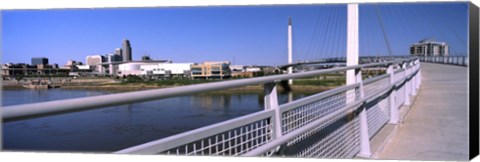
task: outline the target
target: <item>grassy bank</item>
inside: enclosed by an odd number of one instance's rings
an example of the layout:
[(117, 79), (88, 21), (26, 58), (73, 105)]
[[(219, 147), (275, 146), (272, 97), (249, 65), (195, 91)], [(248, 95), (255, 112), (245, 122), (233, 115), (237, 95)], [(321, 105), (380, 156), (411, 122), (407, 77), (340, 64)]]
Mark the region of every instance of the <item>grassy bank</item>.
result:
[[(114, 91), (123, 92), (143, 90), (159, 89), (164, 88), (177, 87), (175, 86), (161, 86), (141, 84), (119, 84), (117, 85), (108, 85), (86, 86), (64, 86), (60, 88), (65, 89), (80, 89), (101, 90)], [(324, 91), (330, 89), (335, 88), (335, 86), (323, 86), (303, 85), (292, 85), (291, 88), (293, 92), (297, 92), (316, 93)], [(235, 88), (227, 89), (223, 90), (213, 91), (213, 93), (223, 93), (250, 92), (254, 93), (263, 92), (263, 86), (259, 85), (253, 85), (251, 86), (246, 86)], [(277, 86), (277, 88), (280, 92), (284, 91), (281, 86)]]
[[(130, 91), (143, 90), (165, 88), (182, 86), (223, 81), (234, 80), (236, 79), (218, 80), (169, 80), (149, 81), (145, 81), (141, 79), (135, 78), (131, 78), (118, 83), (106, 82), (73, 82), (53, 84), (59, 86), (63, 89), (80, 89), (122, 91)], [(319, 92), (333, 88), (343, 85), (345, 81), (343, 77), (333, 76), (324, 78), (323, 77), (317, 78), (312, 78), (296, 79), (291, 87), (293, 91), (302, 92), (313, 92), (311, 93)], [(220, 91), (227, 92), (236, 92), (240, 91), (245, 92), (263, 92), (263, 85), (252, 85), (232, 89), (222, 90)], [(3, 84), (4, 89), (21, 89), (24, 88), (20, 85), (7, 85)], [(282, 86), (278, 86), (277, 89), (283, 91)]]
[[(143, 90), (165, 88), (183, 86), (205, 83), (217, 82), (222, 80), (162, 80), (160, 81), (148, 81), (126, 82), (116, 83), (94, 84), (87, 84), (67, 85), (61, 86), (61, 88), (68, 89), (98, 89), (105, 90), (124, 91), (128, 91)], [(292, 91), (299, 92), (305, 92), (312, 93), (319, 92), (334, 88), (340, 86), (344, 84), (344, 79), (321, 79), (319, 80), (294, 80), (294, 83), (291, 87)], [(227, 92), (263, 92), (263, 85), (250, 85), (252, 86), (247, 86), (217, 91), (222, 93)], [(277, 86), (278, 91), (283, 91), (283, 86)]]

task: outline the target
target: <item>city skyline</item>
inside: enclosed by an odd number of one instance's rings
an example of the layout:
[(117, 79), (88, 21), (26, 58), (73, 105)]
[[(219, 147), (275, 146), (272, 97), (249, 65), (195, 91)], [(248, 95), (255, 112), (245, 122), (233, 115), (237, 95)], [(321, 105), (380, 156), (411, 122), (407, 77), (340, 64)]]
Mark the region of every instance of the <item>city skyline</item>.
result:
[[(148, 54), (154, 59), (170, 59), (176, 62), (233, 61), (237, 64), (276, 65), (287, 63), (287, 29), (288, 17), (292, 17), (293, 25), (293, 60), (317, 59), (325, 57), (344, 56), (346, 39), (346, 4), (320, 4), (318, 5), (257, 6), (144, 8), (37, 10), (10, 10), (2, 11), (2, 44), (3, 50), (2, 63), (12, 62), (16, 63), (27, 62), (33, 57), (48, 57), (51, 63), (65, 64), (69, 59), (85, 62), (85, 56), (98, 54), (103, 55), (114, 52), (116, 48), (122, 48), (122, 39), (128, 39), (132, 42), (132, 60), (140, 60), (141, 56)], [(388, 55), (377, 13), (380, 13), (393, 55), (408, 54), (409, 46), (425, 38), (433, 38), (438, 41), (447, 42), (452, 48), (451, 53), (466, 54), (467, 22), (467, 9), (464, 2), (448, 3), (379, 4), (377, 9), (376, 4), (360, 4), (360, 55)]]

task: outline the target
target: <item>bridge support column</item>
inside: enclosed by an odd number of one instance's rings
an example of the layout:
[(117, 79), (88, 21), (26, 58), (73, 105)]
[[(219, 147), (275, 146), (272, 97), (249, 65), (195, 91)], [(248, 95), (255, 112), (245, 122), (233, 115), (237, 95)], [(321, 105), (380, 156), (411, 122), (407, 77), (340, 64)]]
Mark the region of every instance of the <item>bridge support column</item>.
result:
[[(399, 116), (398, 108), (394, 105), (396, 105), (395, 98), (397, 92), (396, 91), (396, 86), (394, 86), (389, 96), (389, 100), (390, 106), (389, 104), (390, 110), (390, 118), (389, 123), (392, 124), (398, 124)], [(389, 65), (387, 69), (387, 72), (390, 76), (390, 85), (393, 85), (395, 81), (395, 76), (393, 68), (393, 65)]]
[[(358, 8), (358, 4), (348, 4), (347, 15), (347, 66), (358, 65), (359, 59), (359, 38), (358, 21), (359, 15)], [(368, 130), (368, 126), (366, 110), (367, 109), (363, 108), (362, 109), (359, 115), (360, 136), (360, 151), (357, 156), (369, 158), (371, 155), (370, 144)], [(364, 97), (362, 78), (361, 73), (361, 69), (354, 69), (350, 70), (347, 70), (347, 74), (346, 79), (347, 85), (356, 83), (360, 83), (360, 97)], [(347, 91), (347, 96), (349, 96), (356, 91)], [(347, 103), (349, 103), (349, 99), (347, 99)]]
[[(291, 18), (289, 18), (288, 29), (288, 64), (292, 64), (293, 63), (292, 48), (292, 22)], [(288, 70), (288, 74), (294, 73), (293, 72), (293, 67), (291, 66), (286, 70)], [(291, 85), (293, 84), (293, 80), (291, 79), (289, 79), (288, 82), (289, 85)]]
[[(403, 86), (404, 88), (404, 105), (411, 105), (410, 98), (409, 85), (410, 85), (409, 81), (406, 81)], [(404, 63), (403, 65), (404, 73), (404, 77), (407, 77), (409, 75), (409, 71), (408, 64), (410, 63)]]
[(274, 83), (268, 83), (264, 84), (264, 90), (265, 94), (264, 99), (264, 106), (265, 110), (275, 109), (275, 116), (272, 122), (273, 122), (274, 130), (274, 139), (278, 138), (282, 136), (281, 123), (281, 116), (278, 104), (278, 97), (277, 93), (276, 84)]

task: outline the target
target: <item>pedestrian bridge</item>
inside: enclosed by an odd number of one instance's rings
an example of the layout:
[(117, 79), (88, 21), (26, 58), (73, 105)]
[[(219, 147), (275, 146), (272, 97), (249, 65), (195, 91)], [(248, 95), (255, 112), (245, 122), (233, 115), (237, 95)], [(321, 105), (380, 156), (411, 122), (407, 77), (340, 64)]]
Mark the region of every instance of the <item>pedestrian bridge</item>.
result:
[[(4, 107), (2, 116), (5, 122), (86, 110), (91, 109), (159, 99), (189, 94), (253, 85), (264, 84), (265, 94), (265, 110), (219, 123), (114, 152), (121, 154), (165, 154), (188, 155), (261, 156), (280, 156), (334, 158), (350, 158), (361, 157), (366, 158), (428, 160), (468, 160), (467, 95), (467, 67), (451, 65), (446, 61), (441, 64), (423, 63), (417, 57), (397, 60), (297, 73), (227, 81), (187, 86), (107, 95)], [(351, 71), (361, 75), (363, 69), (372, 67), (383, 68), (386, 73), (370, 78), (364, 78), (357, 74), (355, 82), (284, 104), (278, 105), (276, 83), (286, 80), (316, 76), (324, 74)], [(422, 61), (436, 61), (424, 59)]]

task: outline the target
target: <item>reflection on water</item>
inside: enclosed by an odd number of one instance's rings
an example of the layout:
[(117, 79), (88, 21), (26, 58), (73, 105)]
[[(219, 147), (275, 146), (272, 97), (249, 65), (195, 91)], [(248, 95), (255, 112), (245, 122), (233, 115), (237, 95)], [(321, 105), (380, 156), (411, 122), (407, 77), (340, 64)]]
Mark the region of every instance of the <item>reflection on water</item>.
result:
[[(263, 93), (240, 93), (207, 93), (183, 96), (153, 101), (110, 107), (79, 112), (5, 123), (3, 125), (3, 149), (8, 150), (74, 151), (89, 152), (111, 152), (190, 130), (255, 112), (263, 110)], [(107, 94), (113, 92), (88, 90), (74, 90), (55, 89), (51, 90), (4, 90), (2, 96), (2, 106), (64, 99)], [(284, 103), (292, 99), (297, 99), (305, 96), (305, 94), (279, 94), (279, 104)]]

